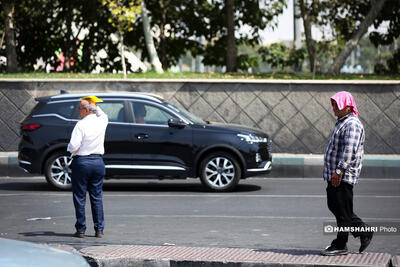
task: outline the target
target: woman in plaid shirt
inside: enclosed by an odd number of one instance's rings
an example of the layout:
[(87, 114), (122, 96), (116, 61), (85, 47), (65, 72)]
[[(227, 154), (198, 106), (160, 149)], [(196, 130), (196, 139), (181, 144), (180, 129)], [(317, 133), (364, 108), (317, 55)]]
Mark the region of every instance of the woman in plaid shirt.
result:
[[(328, 184), (327, 189), (327, 200), (329, 210), (335, 215), (338, 227), (366, 227), (366, 225), (353, 211), (353, 187), (358, 181), (361, 170), (364, 151), (364, 143), (365, 137), (363, 125), (358, 118), (358, 111), (353, 97), (349, 92), (342, 91), (332, 96), (330, 100), (332, 105), (334, 114), (338, 119), (333, 130), (330, 141), (326, 150), (324, 158), (324, 168), (323, 175)], [(349, 232), (338, 232), (337, 237), (321, 254), (327, 256), (347, 254), (347, 244)], [(366, 249), (372, 238), (373, 232), (351, 232), (354, 237), (360, 237), (361, 245), (359, 249), (360, 253)]]

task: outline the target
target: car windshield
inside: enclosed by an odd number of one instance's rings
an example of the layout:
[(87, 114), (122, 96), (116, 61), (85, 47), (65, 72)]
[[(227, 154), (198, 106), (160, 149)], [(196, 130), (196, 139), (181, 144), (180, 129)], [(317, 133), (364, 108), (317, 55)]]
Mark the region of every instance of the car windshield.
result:
[(175, 112), (184, 117), (192, 122), (196, 124), (205, 124), (205, 121), (186, 110), (186, 109), (178, 107), (166, 101), (163, 103)]

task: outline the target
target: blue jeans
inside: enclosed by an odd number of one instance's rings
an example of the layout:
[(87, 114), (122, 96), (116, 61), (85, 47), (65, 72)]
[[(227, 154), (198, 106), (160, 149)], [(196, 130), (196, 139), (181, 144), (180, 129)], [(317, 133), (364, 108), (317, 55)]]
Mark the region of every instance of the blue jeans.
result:
[(71, 165), (72, 173), (72, 184), (73, 200), (75, 208), (76, 220), (75, 228), (77, 232), (85, 232), (86, 228), (85, 208), (86, 198), (86, 192), (89, 192), (91, 208), (95, 231), (103, 231), (104, 227), (104, 217), (102, 197), (103, 194), (102, 189), (105, 172), (105, 166), (103, 160), (100, 156), (83, 156), (74, 158)]

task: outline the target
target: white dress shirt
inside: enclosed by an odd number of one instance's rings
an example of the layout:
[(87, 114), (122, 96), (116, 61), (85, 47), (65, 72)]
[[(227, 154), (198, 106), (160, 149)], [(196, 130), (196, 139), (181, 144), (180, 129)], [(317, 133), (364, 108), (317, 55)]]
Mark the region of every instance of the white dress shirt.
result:
[(84, 118), (77, 122), (73, 130), (69, 144), (67, 150), (73, 155), (86, 156), (92, 154), (104, 154), (104, 143), (105, 133), (108, 122), (108, 116), (97, 106), (97, 114), (89, 114)]

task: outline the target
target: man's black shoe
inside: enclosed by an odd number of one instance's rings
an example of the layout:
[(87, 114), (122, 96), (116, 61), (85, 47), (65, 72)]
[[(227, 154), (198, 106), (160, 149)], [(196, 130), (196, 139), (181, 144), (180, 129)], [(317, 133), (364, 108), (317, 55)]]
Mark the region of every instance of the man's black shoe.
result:
[(373, 236), (373, 232), (369, 232), (371, 233), (367, 233), (367, 235), (363, 236), (360, 237), (361, 245), (359, 249), (359, 252), (362, 253), (369, 245), (371, 241)]
[(85, 233), (83, 232), (75, 232), (74, 236), (78, 238), (84, 238), (85, 237)]
[(104, 234), (104, 232), (102, 231), (96, 231), (95, 233), (95, 237), (99, 238), (103, 238), (102, 237)]
[(334, 246), (328, 246), (325, 250), (321, 251), (321, 255), (326, 256), (346, 255), (348, 254), (347, 248), (346, 246), (342, 249), (335, 248)]

